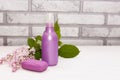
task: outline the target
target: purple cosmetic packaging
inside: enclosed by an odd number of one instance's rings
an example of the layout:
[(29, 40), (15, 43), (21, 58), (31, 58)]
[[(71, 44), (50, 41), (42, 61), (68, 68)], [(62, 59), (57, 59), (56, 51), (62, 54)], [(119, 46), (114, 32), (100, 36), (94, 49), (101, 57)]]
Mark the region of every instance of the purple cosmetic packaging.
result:
[(34, 71), (38, 72), (42, 72), (46, 70), (48, 66), (48, 64), (44, 61), (37, 60), (29, 59), (30, 60), (23, 61), (21, 64), (23, 69)]
[(53, 17), (52, 13), (51, 15), (50, 13), (48, 17), (49, 21), (48, 19), (49, 22), (47, 22), (45, 31), (44, 32), (42, 38), (42, 60), (47, 62), (49, 66), (53, 66), (57, 65), (58, 61), (58, 39), (57, 35), (54, 30), (53, 23), (51, 20)]

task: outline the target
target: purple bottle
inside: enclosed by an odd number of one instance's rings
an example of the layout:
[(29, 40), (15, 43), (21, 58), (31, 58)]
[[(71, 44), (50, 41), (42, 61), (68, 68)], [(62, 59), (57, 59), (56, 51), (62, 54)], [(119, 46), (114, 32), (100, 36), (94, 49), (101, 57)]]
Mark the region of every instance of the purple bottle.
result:
[(46, 28), (43, 34), (42, 39), (42, 60), (46, 61), (47, 62), (49, 66), (53, 66), (57, 64), (58, 60), (58, 39), (56, 34), (54, 30), (53, 23), (52, 19), (54, 19), (53, 15), (49, 13), (48, 20), (47, 25), (46, 23)]

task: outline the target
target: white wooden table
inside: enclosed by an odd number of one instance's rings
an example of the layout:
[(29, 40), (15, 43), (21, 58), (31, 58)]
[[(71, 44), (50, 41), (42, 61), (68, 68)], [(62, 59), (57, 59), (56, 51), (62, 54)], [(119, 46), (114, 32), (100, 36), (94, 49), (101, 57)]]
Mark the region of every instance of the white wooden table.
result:
[[(7, 65), (0, 65), (0, 80), (120, 80), (120, 46), (79, 46), (79, 48), (81, 51), (80, 55), (75, 58), (71, 59), (69, 59), (59, 58), (59, 62), (57, 66), (51, 67), (49, 67), (46, 71), (41, 73), (37, 72), (33, 72), (22, 69), (21, 69), (14, 73), (12, 72), (10, 67)], [(4, 56), (8, 53), (11, 52), (17, 48), (18, 48), (18, 46), (14, 46), (10, 47), (11, 46), (6, 47), (2, 47), (1, 45), (0, 50), (0, 57)]]

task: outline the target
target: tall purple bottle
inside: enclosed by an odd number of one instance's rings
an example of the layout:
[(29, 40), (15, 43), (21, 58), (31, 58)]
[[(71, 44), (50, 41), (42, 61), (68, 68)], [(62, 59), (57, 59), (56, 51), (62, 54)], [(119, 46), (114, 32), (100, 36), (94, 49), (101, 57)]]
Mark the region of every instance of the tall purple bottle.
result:
[(53, 21), (51, 21), (53, 17), (52, 18), (53, 15), (49, 13), (48, 20), (47, 25), (46, 23), (46, 28), (43, 34), (42, 39), (42, 60), (46, 61), (47, 62), (49, 66), (53, 66), (57, 64), (58, 62), (58, 39), (56, 34), (54, 30), (53, 23)]

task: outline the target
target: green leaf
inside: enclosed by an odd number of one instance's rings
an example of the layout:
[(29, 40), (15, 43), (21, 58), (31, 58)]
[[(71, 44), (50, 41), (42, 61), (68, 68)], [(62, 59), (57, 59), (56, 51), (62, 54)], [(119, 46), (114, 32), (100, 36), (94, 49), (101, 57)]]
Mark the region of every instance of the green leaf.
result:
[(54, 29), (56, 33), (59, 40), (60, 40), (61, 36), (60, 29), (60, 27), (58, 23), (58, 20), (57, 20), (54, 25)]
[(42, 55), (41, 54), (41, 49), (40, 51), (36, 51), (34, 55), (35, 59), (39, 60), (40, 59)]
[(78, 48), (76, 46), (69, 44), (65, 44), (62, 46), (61, 47), (58, 52), (59, 52), (59, 56), (66, 58), (71, 58), (76, 57), (79, 53), (80, 52)]
[(28, 38), (27, 42), (30, 48), (34, 47), (35, 43), (36, 44), (34, 39), (32, 38)]
[(35, 48), (37, 48), (37, 50), (42, 47), (41, 46), (42, 37), (39, 35), (35, 37), (36, 43)]
[(35, 40), (32, 38), (28, 38), (28, 42), (27, 40), (29, 47), (30, 45), (30, 48), (34, 47), (35, 49), (35, 51), (39, 51), (41, 47), (41, 42), (40, 44), (41, 40), (40, 42), (40, 37), (36, 37), (36, 40)]
[(60, 46), (64, 43), (62, 41), (58, 41), (58, 45)]
[(36, 43), (34, 46), (35, 50), (35, 51), (39, 51), (41, 47), (41, 45)]
[(35, 37), (36, 41), (41, 41), (42, 39), (43, 38), (39, 35)]

